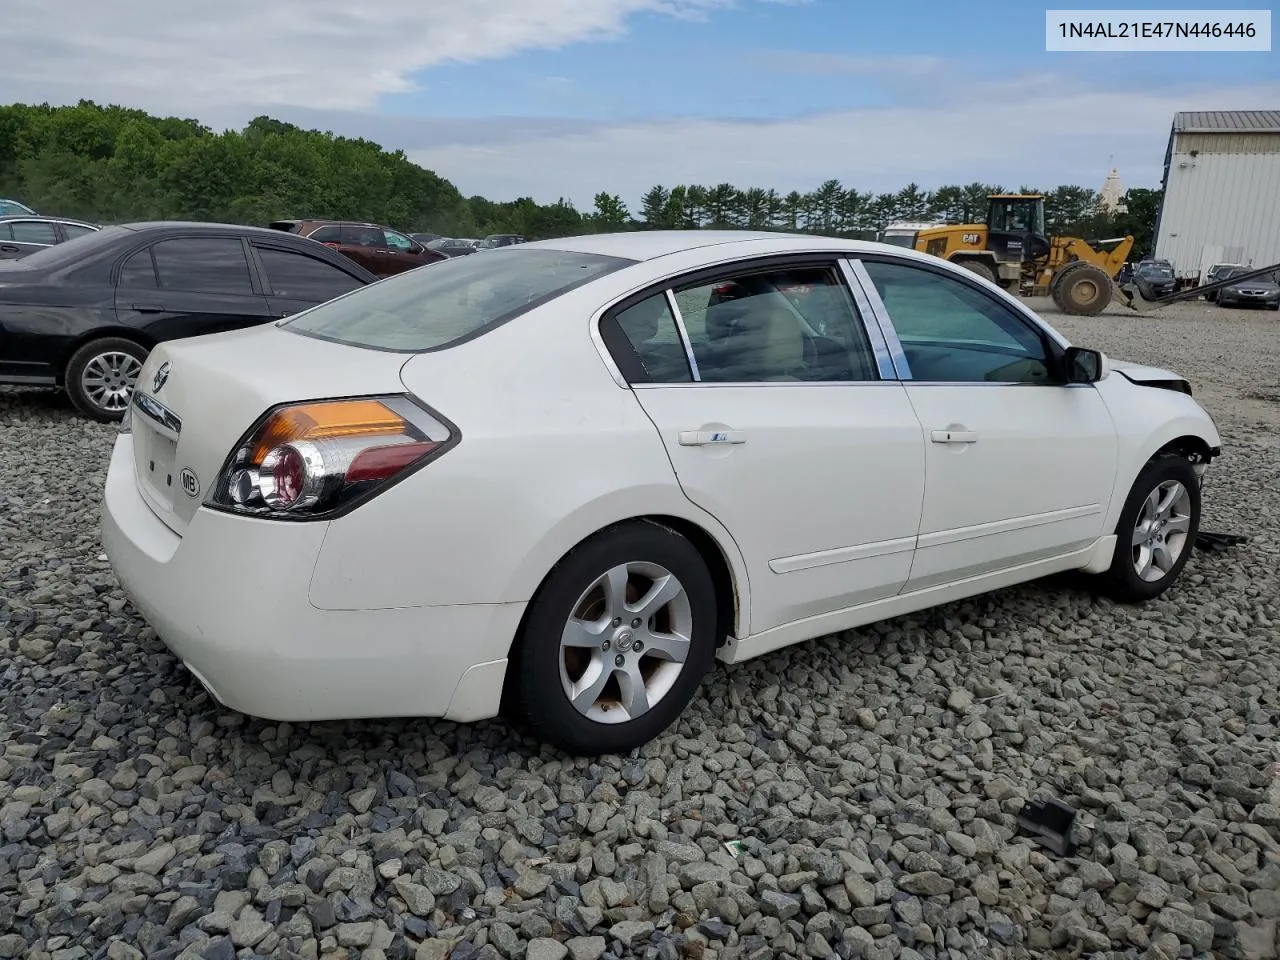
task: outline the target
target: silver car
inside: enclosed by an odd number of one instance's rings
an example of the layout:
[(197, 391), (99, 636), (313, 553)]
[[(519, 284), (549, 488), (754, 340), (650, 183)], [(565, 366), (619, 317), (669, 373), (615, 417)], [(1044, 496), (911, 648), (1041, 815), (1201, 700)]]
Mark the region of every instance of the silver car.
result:
[(19, 259), (46, 248), (98, 230), (98, 225), (62, 218), (19, 215), (0, 216), (0, 259)]

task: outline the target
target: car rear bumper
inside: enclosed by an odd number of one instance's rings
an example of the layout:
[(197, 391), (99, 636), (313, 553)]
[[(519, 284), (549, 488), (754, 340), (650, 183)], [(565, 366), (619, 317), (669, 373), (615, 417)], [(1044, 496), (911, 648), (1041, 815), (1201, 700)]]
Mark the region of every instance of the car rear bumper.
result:
[(449, 605), (367, 610), (319, 610), (308, 599), (311, 575), (328, 526), (323, 523), (279, 523), (199, 509), (181, 538), (160, 521), (141, 496), (136, 479), (131, 436), (118, 437), (110, 462), (102, 507), (102, 542), (113, 568), (131, 602), (166, 645), (224, 707), (280, 722), (396, 716), (442, 717), (465, 722), (496, 715), (507, 660), (476, 662), (474, 650), (494, 646), (494, 637), (514, 638), (524, 607), (524, 603)]

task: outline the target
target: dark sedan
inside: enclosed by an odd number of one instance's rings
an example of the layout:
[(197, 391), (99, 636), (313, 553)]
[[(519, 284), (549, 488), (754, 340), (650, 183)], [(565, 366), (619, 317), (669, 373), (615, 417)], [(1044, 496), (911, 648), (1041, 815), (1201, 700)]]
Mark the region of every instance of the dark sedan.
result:
[(379, 280), (372, 273), (336, 251), (301, 237), (271, 229), (207, 223), (158, 222), (111, 226), (16, 260), (0, 261), (0, 383), (61, 387), (83, 414), (103, 422), (121, 419), (148, 350), (159, 342), (241, 328), (277, 320)]
[[(1262, 306), (1274, 310), (1280, 310), (1280, 286), (1272, 274), (1262, 274), (1230, 283), (1217, 291), (1217, 302), (1222, 306), (1240, 306), (1251, 305)], [(1245, 267), (1234, 267), (1219, 276), (1217, 280), (1225, 280), (1240, 276), (1247, 276), (1255, 268)]]
[(1165, 261), (1153, 261), (1142, 261), (1134, 268), (1133, 282), (1137, 285), (1142, 296), (1148, 300), (1155, 300), (1173, 294), (1176, 289), (1176, 281), (1172, 267)]

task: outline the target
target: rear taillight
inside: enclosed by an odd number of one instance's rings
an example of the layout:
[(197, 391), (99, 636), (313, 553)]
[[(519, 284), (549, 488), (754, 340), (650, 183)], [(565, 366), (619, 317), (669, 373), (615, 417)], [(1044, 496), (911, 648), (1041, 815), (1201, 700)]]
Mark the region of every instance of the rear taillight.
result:
[(210, 507), (253, 516), (284, 519), (326, 519), (346, 511), (455, 445), (460, 436), (453, 426), (404, 395), (287, 404), (274, 409), (248, 431), (224, 465), (205, 504)]

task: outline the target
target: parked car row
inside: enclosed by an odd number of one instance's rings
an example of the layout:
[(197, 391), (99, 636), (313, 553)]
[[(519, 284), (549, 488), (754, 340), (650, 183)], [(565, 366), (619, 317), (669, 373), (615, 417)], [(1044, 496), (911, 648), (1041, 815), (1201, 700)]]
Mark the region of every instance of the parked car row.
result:
[(409, 236), (382, 225), (367, 222), (314, 219), (272, 221), (268, 226), (272, 229), (293, 233), (333, 248), (361, 265), (379, 277), (387, 277), (446, 259), (445, 255), (431, 249)]

